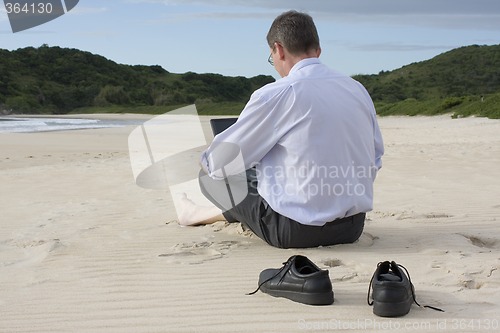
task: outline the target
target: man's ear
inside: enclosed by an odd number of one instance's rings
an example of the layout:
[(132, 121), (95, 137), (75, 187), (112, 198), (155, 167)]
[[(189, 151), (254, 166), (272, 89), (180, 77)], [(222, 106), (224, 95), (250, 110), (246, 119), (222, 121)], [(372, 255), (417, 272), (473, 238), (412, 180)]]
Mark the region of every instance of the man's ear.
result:
[(317, 47), (319, 48), (316, 50), (317, 56), (317, 58), (319, 58), (321, 54), (321, 50), (322, 52), (321, 47)]
[(279, 58), (279, 59), (283, 61), (285, 58), (285, 50), (283, 46), (281, 44), (277, 43), (275, 44), (276, 46), (277, 51)]

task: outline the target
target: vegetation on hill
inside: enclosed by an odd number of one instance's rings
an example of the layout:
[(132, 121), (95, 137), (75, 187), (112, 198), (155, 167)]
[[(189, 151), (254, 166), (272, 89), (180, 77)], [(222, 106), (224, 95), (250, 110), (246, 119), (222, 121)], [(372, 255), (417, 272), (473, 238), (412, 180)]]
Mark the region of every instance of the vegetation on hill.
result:
[(195, 103), (208, 107), (212, 104), (221, 104), (225, 109), (239, 106), (239, 112), (254, 90), (274, 80), (271, 76), (257, 76), (252, 78), (238, 77), (227, 77), (216, 74), (198, 74), (190, 72), (183, 74), (173, 74), (158, 66), (131, 66), (118, 64), (101, 56), (78, 50), (43, 45), (38, 48), (29, 47), (10, 52), (0, 49), (0, 106), (7, 110), (12, 110), (17, 113), (41, 113), (64, 114), (79, 108), (90, 108), (88, 107), (119, 109), (129, 107), (144, 111), (146, 106), (155, 107), (169, 107)]
[(428, 115), (453, 112), (457, 116), (468, 116), (473, 114), (495, 118), (500, 118), (500, 106), (497, 102), (500, 98), (500, 45), (486, 46), (473, 45), (466, 47), (461, 47), (439, 55), (429, 60), (408, 65), (393, 71), (381, 72), (377, 75), (360, 75), (353, 77), (364, 85), (370, 93), (377, 107), (377, 111), (380, 115), (399, 114), (411, 115), (424, 114)]
[[(200, 114), (238, 114), (254, 90), (274, 80), (271, 76), (260, 75), (252, 78), (238, 77), (228, 77), (216, 74), (199, 74), (191, 72), (180, 74), (171, 73), (159, 66), (132, 66), (118, 64), (101, 56), (78, 50), (43, 45), (38, 48), (31, 47), (10, 51), (0, 49), (0, 112), (62, 114), (72, 112), (114, 112), (163, 113), (181, 106), (195, 103)], [(500, 119), (500, 45), (486, 46), (473, 45), (452, 50), (425, 61), (408, 65), (393, 71), (383, 71), (376, 75), (358, 75), (353, 77), (362, 83), (370, 93), (380, 115), (401, 114), (406, 115), (452, 113), (456, 116), (477, 115)]]

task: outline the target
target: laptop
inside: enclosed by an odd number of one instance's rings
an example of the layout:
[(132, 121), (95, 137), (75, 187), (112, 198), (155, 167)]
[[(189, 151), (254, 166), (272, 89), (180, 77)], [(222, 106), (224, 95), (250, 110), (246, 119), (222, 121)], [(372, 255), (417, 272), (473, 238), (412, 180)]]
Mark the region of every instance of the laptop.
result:
[(213, 119), (210, 119), (210, 125), (214, 136), (222, 132), (232, 125), (236, 122), (238, 118), (217, 118)]

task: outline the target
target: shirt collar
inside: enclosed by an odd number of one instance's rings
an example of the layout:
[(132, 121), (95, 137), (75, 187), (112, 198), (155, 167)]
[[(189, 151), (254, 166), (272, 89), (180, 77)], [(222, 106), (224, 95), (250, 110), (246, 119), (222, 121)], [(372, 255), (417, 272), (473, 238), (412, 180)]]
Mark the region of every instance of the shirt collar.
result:
[(289, 75), (307, 66), (315, 64), (321, 64), (319, 58), (306, 58), (296, 63), (292, 68), (289, 73)]

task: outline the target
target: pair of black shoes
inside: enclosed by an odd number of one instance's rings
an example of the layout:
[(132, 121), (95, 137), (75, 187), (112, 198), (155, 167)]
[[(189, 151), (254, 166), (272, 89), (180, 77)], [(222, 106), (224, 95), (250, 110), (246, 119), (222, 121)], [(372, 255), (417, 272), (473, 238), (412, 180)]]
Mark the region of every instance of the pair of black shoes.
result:
[[(312, 305), (331, 305), (334, 301), (334, 295), (328, 270), (322, 270), (305, 256), (296, 255), (289, 258), (280, 269), (267, 269), (261, 272), (259, 278), (259, 287), (252, 294), (256, 293), (259, 289), (263, 292), (276, 297), (283, 297), (301, 303)], [(402, 316), (408, 313), (414, 301), (420, 307), (415, 298), (414, 288), (409, 278), (408, 270), (394, 262), (385, 261), (378, 264), (377, 268), (371, 280), (368, 293), (368, 304), (373, 306), (374, 314), (384, 317), (393, 317)], [(373, 287), (372, 300), (370, 300), (370, 291)], [(425, 306), (436, 310), (443, 311), (436, 308)]]

